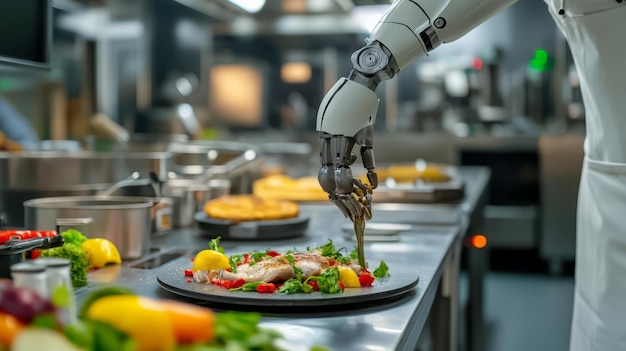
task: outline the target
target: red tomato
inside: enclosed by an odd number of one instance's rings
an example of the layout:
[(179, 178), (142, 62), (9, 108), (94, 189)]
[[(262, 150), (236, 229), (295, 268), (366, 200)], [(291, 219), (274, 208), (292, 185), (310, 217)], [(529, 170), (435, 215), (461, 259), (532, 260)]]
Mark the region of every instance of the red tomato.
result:
[(251, 257), (250, 255), (246, 253), (243, 258), (243, 262), (239, 264), (247, 264), (251, 262)]
[(364, 287), (371, 287), (375, 279), (369, 272), (365, 271), (359, 275), (359, 281), (361, 286)]
[(339, 284), (342, 291), (346, 290), (345, 289), (345, 286), (343, 282), (340, 281)]
[(193, 276), (193, 271), (190, 269), (185, 269), (184, 272), (184, 276), (189, 277)]
[(336, 261), (332, 258), (329, 259), (329, 264), (330, 266), (334, 266), (336, 265)]
[(273, 293), (275, 290), (275, 284), (271, 283), (261, 283), (256, 287), (256, 291), (259, 293)]

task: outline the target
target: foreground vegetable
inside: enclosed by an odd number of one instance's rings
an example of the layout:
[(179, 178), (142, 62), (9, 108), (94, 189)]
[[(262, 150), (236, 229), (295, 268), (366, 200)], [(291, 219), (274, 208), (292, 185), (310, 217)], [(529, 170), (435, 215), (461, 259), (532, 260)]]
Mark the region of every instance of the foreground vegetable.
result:
[(101, 298), (94, 302), (87, 312), (87, 319), (103, 322), (112, 326), (118, 330), (127, 334), (134, 340), (138, 351), (172, 350), (176, 342), (173, 325), (164, 308), (155, 301), (145, 298), (133, 295), (115, 295)]
[(4, 345), (6, 346), (11, 345), (16, 335), (25, 327), (23, 323), (19, 321), (16, 317), (5, 313), (0, 312), (0, 345)]
[(94, 238), (92, 239), (87, 239), (82, 243), (81, 248), (86, 252), (89, 257), (89, 266), (96, 268), (100, 268), (105, 266), (108, 264), (121, 264), (121, 257), (118, 250), (112, 242), (107, 239), (101, 238)]
[[(68, 325), (63, 325), (54, 321), (54, 315), (43, 311), (32, 318), (30, 323), (25, 323), (9, 313), (0, 311), (0, 350), (23, 351), (157, 351), (285, 351), (276, 345), (282, 336), (277, 330), (260, 328), (261, 315), (257, 313), (243, 312), (230, 312), (216, 313), (207, 308), (176, 301), (153, 299), (136, 295), (127, 287), (114, 285), (102, 287), (94, 291), (85, 299), (80, 311), (78, 320)], [(0, 280), (0, 293), (13, 288)], [(315, 345), (310, 351), (327, 349)]]
[(25, 351), (42, 350), (42, 346), (45, 345), (45, 351), (82, 351), (61, 334), (57, 333), (52, 330), (40, 328), (27, 328), (18, 334), (13, 342), (11, 350), (14, 351)]

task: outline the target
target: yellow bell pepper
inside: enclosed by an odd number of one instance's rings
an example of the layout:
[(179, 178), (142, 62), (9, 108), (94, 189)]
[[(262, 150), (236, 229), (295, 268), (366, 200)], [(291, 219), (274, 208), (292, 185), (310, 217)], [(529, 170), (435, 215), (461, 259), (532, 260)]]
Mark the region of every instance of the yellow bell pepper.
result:
[(82, 248), (89, 256), (89, 265), (95, 268), (101, 268), (108, 264), (117, 264), (121, 263), (121, 258), (118, 250), (112, 242), (103, 238), (91, 238), (93, 239), (88, 239), (82, 244)]
[(214, 334), (214, 312), (206, 308), (168, 300), (157, 300), (135, 295), (111, 295), (100, 298), (91, 304), (87, 312), (88, 319), (104, 322), (129, 335), (135, 342), (137, 346), (137, 351), (168, 351), (173, 349), (176, 344), (180, 344), (212, 341)]

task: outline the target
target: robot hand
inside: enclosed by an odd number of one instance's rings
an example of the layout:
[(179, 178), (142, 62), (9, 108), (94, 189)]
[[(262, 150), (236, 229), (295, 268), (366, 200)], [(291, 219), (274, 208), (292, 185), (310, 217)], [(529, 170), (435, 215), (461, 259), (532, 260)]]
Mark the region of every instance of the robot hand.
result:
[[(318, 176), (319, 184), (329, 195), (329, 199), (352, 221), (372, 218), (371, 206), (372, 190), (378, 185), (373, 152), (373, 130), (378, 102), (375, 90), (380, 82), (392, 78), (416, 59), (423, 56), (443, 43), (455, 40), (502, 9), (512, 4), (517, 0), (396, 0), (382, 17), (365, 46), (352, 55), (353, 70), (348, 78), (341, 78), (330, 90), (321, 102), (317, 117), (321, 166)], [(354, 178), (350, 166), (357, 160), (352, 150), (355, 144), (361, 145), (361, 154), (371, 187)]]
[[(323, 100), (318, 115), (319, 144), (321, 165), (318, 177), (321, 187), (329, 194), (329, 198), (340, 210), (347, 217), (354, 221), (356, 217), (370, 219), (372, 215), (371, 208), (372, 189), (377, 188), (378, 180), (375, 170), (375, 165), (373, 149), (373, 128), (378, 101), (376, 94), (371, 90), (353, 81), (344, 78), (337, 82)], [(350, 167), (358, 159), (352, 151), (357, 143), (361, 146), (361, 157), (367, 173), (369, 184), (365, 184), (359, 179), (354, 177)], [(357, 105), (342, 103), (346, 101), (359, 101)], [(345, 116), (352, 116), (348, 120)]]

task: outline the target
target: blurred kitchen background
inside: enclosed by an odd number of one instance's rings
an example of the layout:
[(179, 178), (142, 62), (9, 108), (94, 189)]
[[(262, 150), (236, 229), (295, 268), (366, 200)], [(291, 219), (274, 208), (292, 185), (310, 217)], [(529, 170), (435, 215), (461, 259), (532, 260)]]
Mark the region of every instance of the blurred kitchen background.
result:
[[(0, 94), (29, 119), (41, 140), (77, 140), (93, 150), (112, 148), (106, 140), (120, 135), (105, 135), (93, 126), (95, 115), (117, 123), (132, 134), (186, 134), (193, 139), (235, 140), (274, 146), (273, 152), (292, 154), (300, 166), (289, 170), (293, 176), (314, 175), (318, 166), (315, 125), (318, 105), (327, 90), (351, 69), (350, 55), (361, 46), (390, 1), (380, 0), (53, 0), (54, 28), (51, 71), (37, 71), (0, 67)], [(542, 0), (522, 0), (481, 25), (460, 40), (441, 46), (431, 54), (406, 68), (396, 79), (383, 83), (377, 91), (381, 99), (376, 127), (375, 152), (377, 163), (408, 162), (418, 159), (457, 165), (485, 165), (491, 167), (490, 199), (483, 215), (492, 271), (486, 291), (487, 318), (506, 318), (490, 301), (509, 304), (510, 275), (537, 278), (530, 283), (522, 283), (514, 291), (535, 286), (557, 292), (553, 297), (563, 308), (558, 313), (560, 331), (552, 346), (533, 349), (565, 350), (567, 345), (575, 242), (575, 211), (585, 119), (576, 73), (565, 41), (554, 24)], [(518, 350), (509, 344), (492, 350)], [(282, 143), (300, 146), (285, 149)]]

